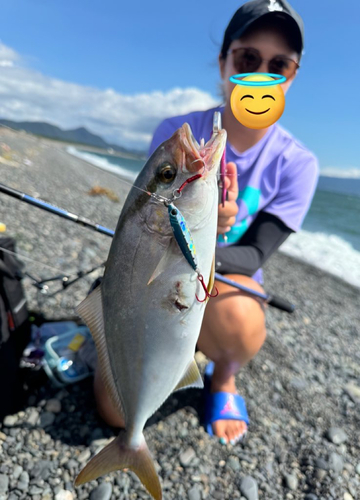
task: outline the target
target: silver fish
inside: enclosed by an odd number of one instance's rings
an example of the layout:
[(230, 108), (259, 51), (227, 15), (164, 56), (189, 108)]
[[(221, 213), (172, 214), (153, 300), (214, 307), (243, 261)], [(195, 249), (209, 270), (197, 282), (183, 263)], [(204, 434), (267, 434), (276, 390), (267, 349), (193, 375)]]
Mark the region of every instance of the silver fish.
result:
[[(144, 424), (173, 391), (186, 387), (204, 387), (194, 359), (195, 347), (199, 335), (205, 307), (195, 296), (205, 297), (196, 273), (184, 256), (174, 237), (166, 207), (161, 198), (172, 199), (173, 194), (187, 180), (197, 174), (204, 174), (184, 187), (181, 197), (173, 202), (185, 218), (195, 244), (199, 270), (210, 290), (213, 284), (213, 262), (216, 240), (218, 193), (216, 175), (226, 140), (226, 131), (218, 130), (207, 143), (200, 146), (194, 138), (189, 126), (186, 122), (171, 138), (159, 146), (144, 166), (128, 196), (120, 216), (109, 254), (102, 283), (76, 309), (90, 329), (96, 344), (101, 373), (107, 390), (115, 406), (124, 419), (125, 427), (116, 438), (94, 457), (78, 475), (75, 484), (79, 485), (115, 470), (128, 468), (135, 472), (154, 499), (161, 500), (162, 494), (159, 479), (143, 435)], [(157, 199), (143, 191), (157, 194)]]

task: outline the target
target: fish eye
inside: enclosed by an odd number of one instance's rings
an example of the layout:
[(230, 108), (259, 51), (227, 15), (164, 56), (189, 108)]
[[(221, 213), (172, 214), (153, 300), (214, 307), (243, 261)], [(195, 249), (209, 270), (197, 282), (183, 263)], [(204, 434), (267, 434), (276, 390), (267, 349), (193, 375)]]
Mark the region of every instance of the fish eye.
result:
[(160, 181), (166, 184), (169, 184), (173, 182), (176, 176), (177, 171), (176, 171), (175, 167), (168, 163), (161, 165), (158, 171), (157, 175)]

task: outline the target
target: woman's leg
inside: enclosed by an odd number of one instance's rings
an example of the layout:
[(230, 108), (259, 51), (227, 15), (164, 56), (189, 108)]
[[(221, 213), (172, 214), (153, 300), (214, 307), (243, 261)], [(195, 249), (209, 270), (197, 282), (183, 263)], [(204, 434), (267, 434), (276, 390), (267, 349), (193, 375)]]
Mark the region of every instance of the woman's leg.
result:
[[(256, 355), (262, 346), (266, 338), (265, 317), (264, 308), (260, 301), (227, 285), (220, 282), (215, 282), (219, 292), (218, 298), (210, 299), (207, 305), (197, 347), (209, 358), (215, 362), (215, 367), (211, 387), (212, 392), (224, 392), (237, 393), (235, 382), (235, 374)], [(220, 420), (213, 423), (213, 430), (216, 436), (224, 438), (226, 441), (235, 440), (246, 431), (246, 425), (243, 421), (229, 420)], [(243, 285), (263, 293), (262, 287), (249, 277), (237, 275), (227, 275), (227, 277)]]

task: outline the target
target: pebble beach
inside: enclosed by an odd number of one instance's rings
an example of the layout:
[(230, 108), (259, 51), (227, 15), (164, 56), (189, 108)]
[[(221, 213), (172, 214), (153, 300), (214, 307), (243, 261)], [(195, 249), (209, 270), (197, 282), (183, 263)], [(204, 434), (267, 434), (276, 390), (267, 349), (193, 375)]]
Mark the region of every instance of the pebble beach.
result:
[[(201, 424), (203, 404), (201, 391), (194, 389), (177, 392), (151, 417), (145, 430), (146, 441), (156, 462), (165, 500), (359, 500), (360, 493), (360, 290), (321, 270), (294, 259), (280, 251), (271, 258), (264, 270), (266, 291), (283, 297), (296, 305), (295, 313), (288, 314), (271, 307), (267, 309), (267, 339), (261, 351), (237, 376), (238, 391), (245, 397), (250, 420), (246, 441), (235, 446), (221, 444), (205, 432)], [(52, 385), (45, 374), (37, 372), (24, 377), (24, 403), (17, 413), (6, 416), (0, 427), (0, 500), (30, 499), (35, 500), (122, 500), (151, 499), (133, 472), (115, 472), (77, 488), (72, 483), (84, 465), (117, 434), (117, 430), (106, 425), (96, 413), (91, 378), (60, 389)], [(68, 154), (64, 144), (0, 127), (0, 182), (114, 230), (129, 187), (120, 178)], [(44, 279), (63, 272), (72, 276), (102, 264), (106, 259), (111, 242), (110, 238), (0, 194), (0, 223), (6, 224), (6, 235), (16, 239), (17, 250), (31, 275)], [(74, 317), (76, 305), (85, 297), (91, 284), (102, 272), (101, 268), (52, 298), (38, 292), (29, 278), (23, 280), (29, 309), (52, 319)], [(116, 197), (89, 194), (95, 187), (105, 188), (96, 191), (116, 193)], [(200, 352), (196, 356), (202, 372), (207, 360)], [(56, 291), (59, 285), (55, 282), (49, 284), (49, 293)]]

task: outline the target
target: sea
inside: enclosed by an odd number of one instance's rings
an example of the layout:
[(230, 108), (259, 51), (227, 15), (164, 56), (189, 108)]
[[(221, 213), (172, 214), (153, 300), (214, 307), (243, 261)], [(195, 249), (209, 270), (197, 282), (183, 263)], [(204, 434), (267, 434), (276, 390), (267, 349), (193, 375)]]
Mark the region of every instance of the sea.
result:
[[(360, 288), (360, 169), (351, 169), (345, 170), (332, 168), (325, 171), (321, 171), (319, 180), (312, 204), (300, 231), (291, 235), (280, 248), (281, 252), (297, 258), (336, 276), (353, 285)], [(133, 182), (146, 161), (127, 157), (122, 157), (112, 154), (97, 153), (77, 148), (71, 146), (67, 149), (70, 154), (79, 157), (100, 168), (118, 175), (128, 182)]]

